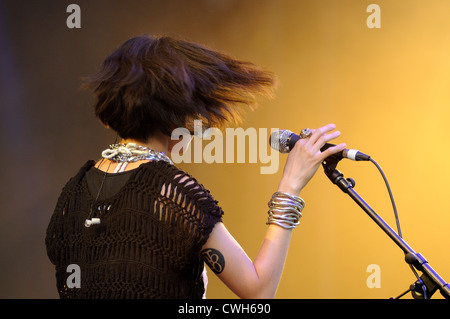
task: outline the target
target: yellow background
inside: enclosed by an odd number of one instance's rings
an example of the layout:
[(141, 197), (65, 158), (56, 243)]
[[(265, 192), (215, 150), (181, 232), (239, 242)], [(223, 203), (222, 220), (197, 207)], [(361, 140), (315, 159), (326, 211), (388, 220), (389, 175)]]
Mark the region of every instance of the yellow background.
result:
[[(450, 37), (450, 3), (446, 1), (376, 1), (381, 9), (381, 29), (371, 29), (366, 26), (368, 1), (290, 1), (253, 5), (241, 12), (234, 12), (223, 32), (234, 33), (230, 44), (220, 38), (209, 41), (239, 57), (249, 59), (275, 72), (281, 81), (276, 98), (270, 101), (262, 100), (260, 110), (249, 114), (243, 127), (283, 128), (298, 132), (305, 127), (315, 127), (334, 122), (343, 135), (337, 140), (371, 155), (382, 167), (390, 183), (396, 202), (404, 239), (415, 250), (423, 255), (444, 279), (450, 278), (450, 257), (448, 253), (450, 217), (448, 205), (450, 169), (447, 165), (449, 132)], [(278, 298), (392, 298), (407, 290), (416, 279), (404, 260), (402, 251), (350, 198), (331, 183), (320, 169), (302, 194), (307, 203), (300, 226), (295, 230), (287, 262), (277, 295)], [(182, 166), (209, 188), (225, 211), (225, 224), (252, 258), (256, 255), (265, 232), (266, 204), (280, 179), (282, 168), (274, 175), (259, 175), (260, 164), (192, 164)], [(368, 162), (341, 161), (337, 169), (356, 180), (355, 191), (396, 231), (394, 214), (384, 182), (376, 167)], [(209, 272), (208, 298), (233, 298), (233, 294)], [(366, 281), (371, 273), (366, 270), (372, 263), (380, 266), (380, 288), (368, 288)], [(248, 29), (233, 30), (233, 20), (247, 19)], [(280, 155), (280, 166), (287, 156)]]

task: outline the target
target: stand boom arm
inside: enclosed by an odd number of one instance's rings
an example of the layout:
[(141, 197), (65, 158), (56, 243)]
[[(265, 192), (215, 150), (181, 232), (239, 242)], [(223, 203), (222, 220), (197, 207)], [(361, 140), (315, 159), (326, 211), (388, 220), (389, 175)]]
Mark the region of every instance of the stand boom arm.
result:
[[(413, 266), (424, 274), (421, 276), (427, 292), (426, 295), (429, 299), (436, 289), (439, 289), (441, 293), (446, 299), (450, 299), (450, 285), (443, 280), (433, 269), (422, 255), (416, 254), (412, 248), (386, 223), (383, 220), (354, 190), (354, 181), (351, 179), (345, 179), (342, 173), (336, 169), (339, 159), (331, 157), (322, 163), (325, 173), (332, 182), (334, 184), (338, 186), (342, 191), (350, 196), (389, 237), (402, 249), (405, 254), (405, 261)], [(414, 298), (421, 298), (418, 295), (413, 293)]]

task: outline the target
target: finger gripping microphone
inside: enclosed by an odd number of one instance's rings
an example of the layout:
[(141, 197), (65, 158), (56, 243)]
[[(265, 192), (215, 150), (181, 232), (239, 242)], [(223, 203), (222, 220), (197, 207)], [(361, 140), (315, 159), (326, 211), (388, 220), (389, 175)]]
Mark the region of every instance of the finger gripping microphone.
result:
[[(282, 153), (287, 153), (294, 148), (295, 144), (301, 137), (298, 135), (288, 130), (280, 130), (272, 133), (270, 137), (269, 142), (272, 148)], [(370, 156), (363, 153), (357, 150), (351, 149), (345, 149), (340, 152), (333, 155), (341, 159), (344, 158), (350, 159), (356, 161), (370, 161)], [(331, 147), (336, 145), (327, 143), (321, 148), (322, 152)]]

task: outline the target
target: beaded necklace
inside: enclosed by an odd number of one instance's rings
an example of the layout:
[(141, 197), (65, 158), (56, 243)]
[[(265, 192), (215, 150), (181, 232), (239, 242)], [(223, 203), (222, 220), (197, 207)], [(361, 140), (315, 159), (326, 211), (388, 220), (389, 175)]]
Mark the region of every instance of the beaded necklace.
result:
[(129, 162), (135, 162), (141, 160), (154, 160), (158, 161), (160, 160), (165, 161), (173, 165), (173, 163), (168, 156), (161, 152), (157, 152), (146, 147), (141, 146), (134, 143), (123, 144), (124, 143), (113, 144), (107, 149), (102, 152), (102, 158), (111, 160), (119, 163), (114, 171), (115, 173), (124, 171)]
[[(167, 162), (173, 166), (173, 163), (168, 156), (161, 152), (157, 152), (146, 147), (140, 146), (135, 143), (130, 143), (126, 144), (120, 143), (116, 144), (111, 144), (108, 149), (104, 150), (102, 153), (103, 160), (107, 159), (111, 161), (105, 173), (97, 194), (95, 201), (92, 203), (88, 217), (85, 221), (85, 226), (88, 227), (100, 223), (100, 218), (98, 217), (93, 218), (93, 208), (98, 201), (99, 196), (104, 184), (108, 172), (112, 162), (119, 162), (113, 173), (123, 172), (130, 162), (135, 162), (140, 160), (163, 161)], [(111, 206), (110, 204), (107, 208), (108, 211)], [(98, 207), (99, 212), (102, 210)]]

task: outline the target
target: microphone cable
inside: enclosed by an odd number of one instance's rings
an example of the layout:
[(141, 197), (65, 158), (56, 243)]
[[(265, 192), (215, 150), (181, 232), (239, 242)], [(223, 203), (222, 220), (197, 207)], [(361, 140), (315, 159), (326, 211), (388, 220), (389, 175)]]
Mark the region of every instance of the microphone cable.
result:
[(396, 206), (395, 202), (390, 186), (386, 177), (382, 169), (378, 163), (372, 158), (370, 157), (369, 161), (373, 163), (377, 168), (382, 176), (388, 191), (393, 209), (397, 227), (399, 237), (403, 238), (401, 230), (400, 223)]
[[(398, 235), (401, 238), (403, 238), (401, 230), (400, 223), (396, 206), (394, 198), (388, 181), (382, 169), (378, 163), (371, 157), (370, 157), (369, 161), (373, 163), (377, 168), (382, 176), (388, 191), (393, 209), (397, 227)], [(427, 299), (426, 289), (421, 278), (413, 266), (413, 265), (408, 263), (408, 264), (416, 278), (419, 283), (422, 287), (424, 298)]]

